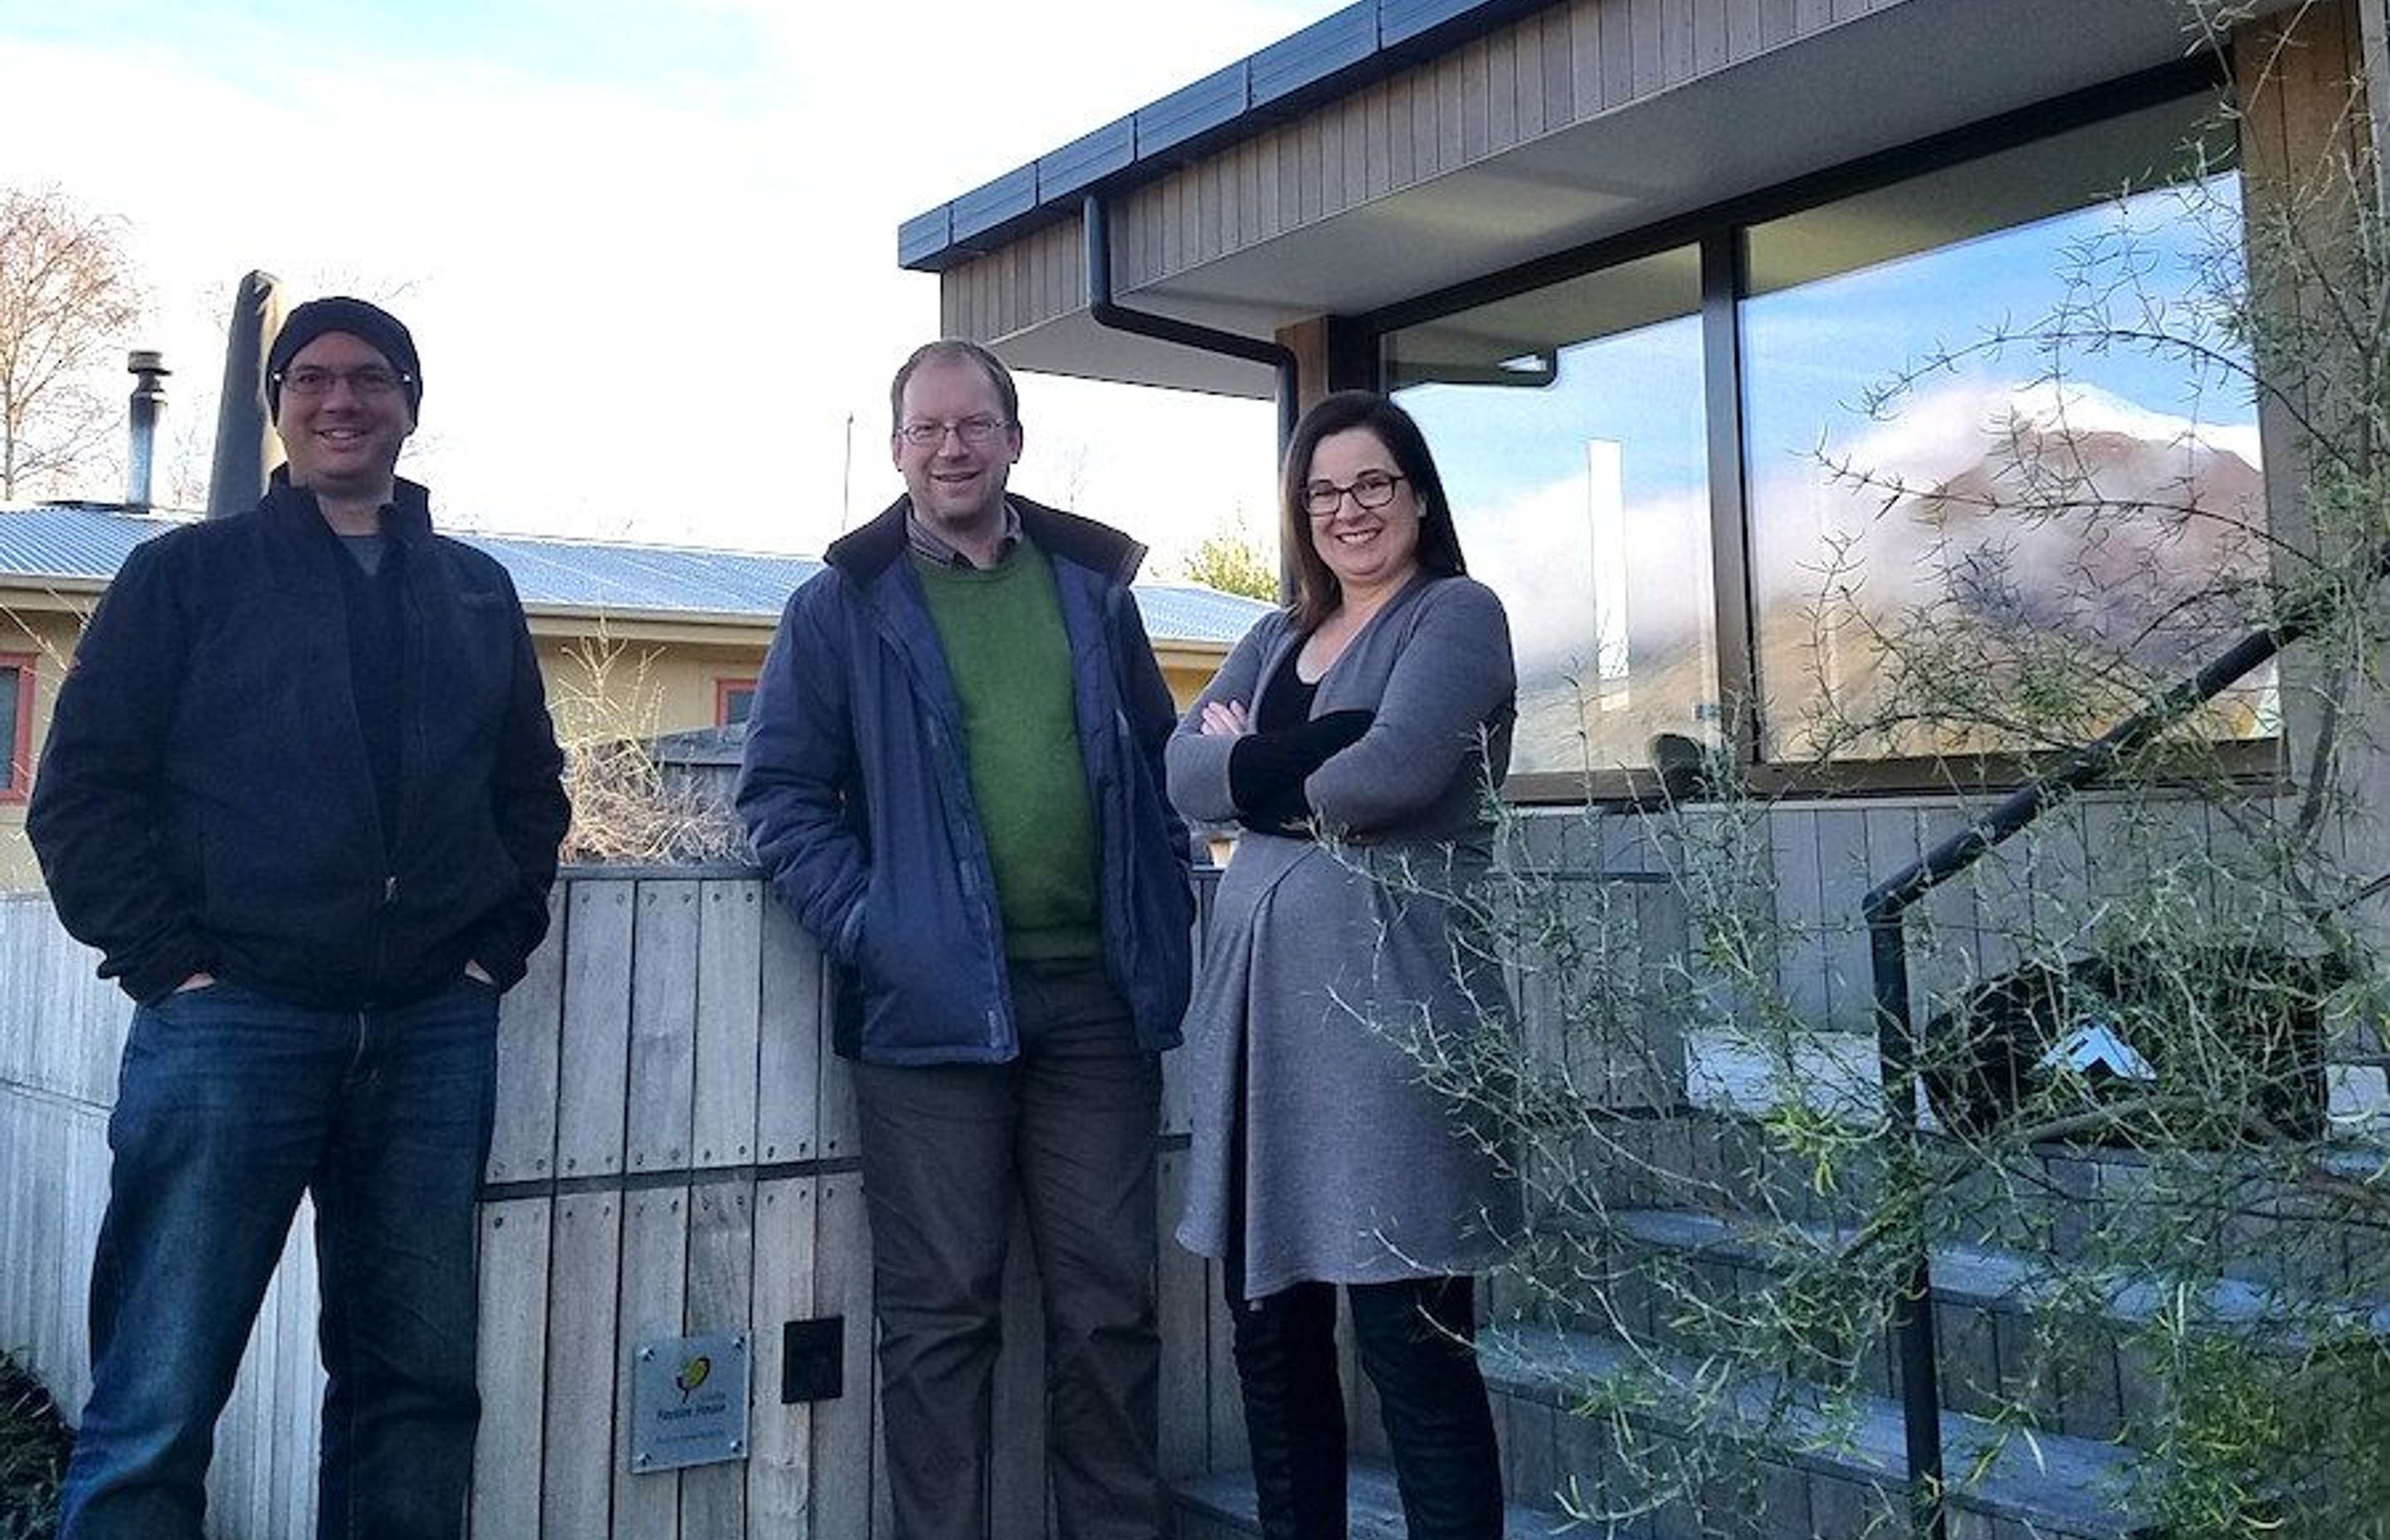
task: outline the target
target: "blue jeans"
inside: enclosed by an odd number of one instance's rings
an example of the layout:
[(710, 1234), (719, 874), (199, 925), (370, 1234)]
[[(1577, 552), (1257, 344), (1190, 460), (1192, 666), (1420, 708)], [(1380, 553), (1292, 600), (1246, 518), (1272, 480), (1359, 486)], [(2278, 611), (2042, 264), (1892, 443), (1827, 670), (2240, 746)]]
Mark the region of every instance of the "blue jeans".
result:
[(63, 1488), (61, 1540), (199, 1540), (214, 1430), (302, 1192), (315, 1198), (321, 1293), (320, 1346), (328, 1379), (322, 1425), (318, 1533), (322, 1540), (440, 1540), (461, 1533), (477, 1419), (476, 1202), (492, 1128), (497, 994), (486, 985), (467, 980), (404, 1007), (345, 1012), (293, 1007), (223, 982), (135, 1010), (110, 1123), (111, 1187), (95, 1263), (90, 1306), (94, 1382)]

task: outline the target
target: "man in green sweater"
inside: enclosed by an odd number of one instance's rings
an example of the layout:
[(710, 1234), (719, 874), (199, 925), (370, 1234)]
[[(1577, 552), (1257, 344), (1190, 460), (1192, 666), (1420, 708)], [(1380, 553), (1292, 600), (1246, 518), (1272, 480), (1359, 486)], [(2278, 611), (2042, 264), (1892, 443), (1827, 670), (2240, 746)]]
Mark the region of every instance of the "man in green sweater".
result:
[(826, 570), (791, 597), (757, 687), (739, 790), (739, 809), (777, 892), (841, 968), (836, 1048), (855, 1062), (864, 1185), (872, 1225), (886, 1450), (896, 1530), (902, 1540), (939, 1540), (984, 1534), (989, 1419), (1009, 1218), (1016, 1199), (1025, 1204), (1046, 1306), (1050, 1471), (1060, 1532), (1091, 1540), (1150, 1540), (1167, 1526), (1156, 1460), (1155, 1188), (1161, 1051), (1176, 1044), (1188, 996), (1192, 916), (1187, 832), (1163, 793), (1162, 751), (1176, 714), (1128, 588), (1144, 550), (1119, 532), (1007, 494), (1023, 438), (1010, 374), (983, 347), (947, 340), (918, 349), (893, 379), (892, 452), (907, 494), (826, 553)]

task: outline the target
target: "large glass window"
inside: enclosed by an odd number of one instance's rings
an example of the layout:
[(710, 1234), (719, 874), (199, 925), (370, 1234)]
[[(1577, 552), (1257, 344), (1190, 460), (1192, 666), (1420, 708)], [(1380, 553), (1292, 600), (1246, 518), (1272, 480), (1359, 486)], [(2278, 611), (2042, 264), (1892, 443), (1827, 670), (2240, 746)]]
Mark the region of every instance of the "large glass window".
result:
[[(2071, 747), (2129, 713), (2155, 686), (2193, 670), (2253, 623), (2246, 597), (2266, 572), (2261, 466), (2247, 360), (2217, 302), (2235, 278), (2241, 215), (2229, 141), (2203, 143), (2201, 117), (2214, 103), (2199, 99), (2143, 110), (1749, 228), (1741, 319), (1753, 622), (1764, 760), (1862, 759)], [(2277, 716), (2269, 678), (2245, 689), (2213, 718), (2220, 738), (2270, 735)]]
[(1661, 734), (1713, 742), (1719, 725), (1703, 405), (1699, 250), (1684, 247), (1387, 335), (1382, 358), (1387, 385), (1421, 423), (1446, 484), (1470, 569), (1505, 599), (1520, 670), (1520, 717), (1513, 751), (1513, 774), (1598, 772), (1647, 764)]
[[(1759, 222), (1381, 334), (1381, 379), (1422, 423), (1446, 473), (1471, 566), (1506, 598), (1522, 669), (1517, 771), (1580, 776), (1663, 764), (1690, 743), (1771, 764), (1908, 761), (2071, 747), (2095, 736), (2251, 627), (2269, 559), (2251, 366), (2237, 314), (2243, 242), (2234, 135), (2213, 94), (2199, 93), (2119, 114)], [(2204, 723), (2214, 739), (2265, 738), (2279, 731), (2280, 703), (2270, 672), (2225, 698)], [(1702, 310), (1702, 254), (1740, 275), (1735, 305)], [(1740, 358), (1740, 401), (1703, 378), (1703, 357)], [(1710, 485), (1716, 465), (1739, 465), (1738, 486)], [(1737, 651), (1719, 654), (1721, 615)], [(1714, 572), (1713, 550), (1740, 559)]]

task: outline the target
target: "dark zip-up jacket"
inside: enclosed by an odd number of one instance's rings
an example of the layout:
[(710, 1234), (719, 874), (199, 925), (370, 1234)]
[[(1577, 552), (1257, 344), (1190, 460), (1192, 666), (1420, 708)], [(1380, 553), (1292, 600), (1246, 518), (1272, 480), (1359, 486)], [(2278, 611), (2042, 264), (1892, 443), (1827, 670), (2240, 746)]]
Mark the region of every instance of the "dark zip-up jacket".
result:
[(401, 1002), (450, 984), (475, 960), (504, 988), (516, 982), (547, 925), (546, 897), (570, 813), (525, 617), (505, 568), (483, 553), (432, 533), (425, 489), (402, 480), (381, 522), (401, 577), (395, 828), (386, 831), (354, 694), (341, 564), (352, 561), (310, 494), (278, 476), (256, 510), (172, 531), (128, 556), (88, 625), (60, 691), (32, 796), (27, 828), (63, 925), (104, 955), (99, 972), (147, 1002), (201, 970), (294, 1003), (342, 1009)]
[[(843, 969), (833, 1046), (844, 1056), (894, 1065), (1007, 1062), (1019, 1052), (993, 871), (972, 792), (959, 704), (918, 574), (907, 558), (906, 500), (829, 548), (826, 569), (790, 597), (760, 679), (748, 727), (737, 804), (775, 891)], [(1157, 1050), (1177, 1044), (1189, 990), (1192, 912), (1188, 830), (1165, 798), (1162, 754), (1176, 715), (1129, 587), (1144, 548), (1108, 527), (1015, 497), (1023, 530), (1052, 565), (1072, 656), (1079, 748), (1097, 819), (1103, 957), (1108, 976), (1129, 1007), (1141, 1046)]]

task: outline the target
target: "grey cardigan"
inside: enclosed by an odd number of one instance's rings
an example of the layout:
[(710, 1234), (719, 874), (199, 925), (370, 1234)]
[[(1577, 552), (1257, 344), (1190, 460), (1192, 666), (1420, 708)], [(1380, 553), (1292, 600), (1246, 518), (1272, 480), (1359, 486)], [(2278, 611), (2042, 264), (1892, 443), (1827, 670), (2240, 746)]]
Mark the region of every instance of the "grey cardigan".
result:
[[(1373, 617), (1318, 683), (1312, 714), (1358, 708), (1376, 713), (1368, 732), (1306, 779), (1307, 799), (1340, 845), (1248, 832), (1220, 883), (1187, 1032), (1193, 1135), (1181, 1244), (1204, 1256), (1226, 1258), (1240, 1220), (1244, 1293), (1256, 1299), (1302, 1280), (1367, 1283), (1475, 1270), (1495, 1256), (1518, 1227), (1519, 1192), (1493, 1152), (1499, 1135), (1489, 1118), (1422, 1085), (1419, 1058), (1473, 1032), (1506, 1028), (1499, 973), (1454, 943), (1454, 891), (1483, 870), (1489, 841), (1483, 798), (1506, 767), (1515, 684), (1507, 620), (1493, 592), (1471, 580), (1422, 575)], [(1283, 612), (1264, 618), (1241, 641), (1173, 737), (1167, 755), (1171, 798), (1185, 815), (1215, 822), (1235, 817), (1227, 768), (1233, 739), (1200, 732), (1205, 702), (1254, 699), (1303, 637)], [(1245, 1129), (1243, 1192), (1231, 1191), (1240, 1113)]]

